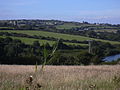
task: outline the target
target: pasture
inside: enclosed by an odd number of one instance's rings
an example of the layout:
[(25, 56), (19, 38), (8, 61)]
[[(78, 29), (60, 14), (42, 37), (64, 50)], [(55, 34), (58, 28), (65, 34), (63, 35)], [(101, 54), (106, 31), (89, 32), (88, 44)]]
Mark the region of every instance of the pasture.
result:
[(8, 32), (19, 33), (31, 35), (43, 36), (48, 37), (60, 38), (66, 40), (75, 40), (82, 41), (89, 40), (93, 40), (105, 42), (108, 42), (112, 44), (120, 44), (120, 42), (114, 41), (105, 40), (92, 38), (82, 36), (76, 35), (63, 34), (59, 33), (50, 32), (42, 31), (37, 31), (23, 30), (1, 30), (0, 32)]
[[(48, 43), (52, 46), (55, 42), (55, 41), (44, 40), (38, 39), (29, 38), (21, 37), (20, 37), (8, 36), (14, 39), (18, 39), (25, 43), (26, 44), (31, 44), (29, 45), (33, 44), (34, 41), (40, 41), (38, 42), (42, 45), (46, 43)], [(64, 44), (71, 45), (77, 45), (84, 46), (88, 46), (88, 44), (84, 44), (76, 43), (63, 42)], [(0, 38), (5, 38), (7, 36), (0, 36)]]
[(56, 25), (56, 28), (59, 29), (66, 29), (67, 30), (78, 27), (78, 28), (81, 27), (86, 27), (95, 28), (99, 30), (100, 29), (108, 28), (106, 29), (110, 28), (108, 29), (110, 30), (114, 28), (115, 30), (119, 28), (118, 27), (106, 26), (99, 25), (91, 24), (84, 24), (86, 23), (82, 24), (84, 23), (78, 24), (72, 23), (68, 22), (70, 23), (65, 23), (61, 25)]
[(77, 27), (81, 27), (81, 25), (76, 25), (72, 23), (65, 23), (62, 25), (57, 25), (56, 28), (59, 29), (69, 29)]
[(93, 30), (96, 32), (105, 32), (116, 33), (117, 31), (117, 29), (103, 29), (101, 30)]

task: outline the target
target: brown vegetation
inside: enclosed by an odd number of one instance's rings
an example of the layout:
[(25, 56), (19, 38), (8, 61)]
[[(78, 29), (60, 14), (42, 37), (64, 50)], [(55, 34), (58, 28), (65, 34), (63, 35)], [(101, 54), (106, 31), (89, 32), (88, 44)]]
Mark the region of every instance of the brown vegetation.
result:
[[(0, 90), (33, 90), (33, 88), (36, 90), (75, 90), (119, 90), (120, 88), (119, 84), (115, 84), (114, 82), (120, 83), (118, 76), (119, 77), (120, 75), (120, 67), (119, 65), (115, 66), (46, 66), (43, 72), (40, 71), (41, 70), (41, 66), (38, 66), (38, 70), (36, 73), (35, 70), (35, 66), (10, 65), (1, 65), (0, 68)], [(30, 84), (26, 83), (26, 79), (28, 79), (29, 78), (33, 79), (32, 80)], [(117, 79), (113, 79), (117, 77), (118, 79), (116, 80)]]

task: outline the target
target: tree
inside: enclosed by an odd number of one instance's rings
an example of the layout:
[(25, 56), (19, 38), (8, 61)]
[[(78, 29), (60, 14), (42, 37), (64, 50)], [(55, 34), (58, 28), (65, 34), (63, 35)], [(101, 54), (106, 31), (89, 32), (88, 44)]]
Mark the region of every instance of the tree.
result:
[(50, 44), (48, 43), (45, 44), (46, 49), (50, 50), (51, 48)]
[(69, 48), (66, 44), (65, 45), (61, 39), (60, 38), (58, 45), (58, 49), (68, 49)]
[(4, 50), (6, 54), (6, 56), (11, 57), (15, 57), (16, 55), (16, 51), (14, 46), (10, 45), (6, 45), (4, 48)]
[(100, 57), (97, 55), (93, 56), (93, 57), (91, 61), (91, 63), (94, 63), (92, 64), (97, 65), (101, 63), (102, 62), (103, 62), (101, 58), (102, 57)]
[(33, 47), (38, 48), (40, 47), (40, 45), (39, 41), (34, 41), (33, 43)]
[(98, 37), (97, 36), (96, 32), (89, 30), (86, 32), (86, 36), (94, 38)]
[(6, 44), (7, 44), (13, 41), (13, 39), (9, 37), (7, 37), (5, 38), (3, 43)]
[(80, 64), (87, 65), (88, 65), (92, 62), (91, 61), (93, 55), (85, 51), (86, 52), (82, 52), (77, 56)]

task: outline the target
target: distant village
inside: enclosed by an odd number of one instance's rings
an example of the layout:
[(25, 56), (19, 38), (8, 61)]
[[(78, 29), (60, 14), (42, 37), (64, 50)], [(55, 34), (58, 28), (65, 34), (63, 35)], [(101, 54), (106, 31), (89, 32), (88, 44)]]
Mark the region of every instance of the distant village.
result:
[[(19, 20), (0, 20), (0, 30), (5, 30), (5, 29), (9, 30), (10, 28), (10, 30), (15, 29), (32, 29), (36, 30), (43, 29), (46, 27), (47, 27), (46, 29), (50, 28), (53, 29), (57, 29), (56, 26), (61, 25), (68, 24), (72, 24), (76, 26), (78, 27), (75, 27), (71, 28), (78, 31), (81, 30), (79, 31), (84, 30), (96, 30), (100, 29), (98, 30), (102, 29), (100, 28), (101, 26), (103, 30), (104, 29), (108, 29), (110, 28), (107, 28), (112, 26), (112, 28), (113, 30), (115, 26), (116, 29), (116, 27), (120, 27), (119, 23), (118, 25), (107, 24), (101, 23), (103, 24), (98, 23), (94, 23), (92, 24), (84, 21), (82, 22), (69, 22), (65, 21), (53, 20), (30, 20), (23, 19)], [(109, 26), (107, 27), (105, 26)]]

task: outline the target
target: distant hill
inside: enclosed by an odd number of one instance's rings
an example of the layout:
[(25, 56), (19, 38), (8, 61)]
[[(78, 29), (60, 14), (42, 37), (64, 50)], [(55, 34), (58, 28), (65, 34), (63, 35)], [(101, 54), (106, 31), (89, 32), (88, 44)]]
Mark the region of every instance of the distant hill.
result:
[[(119, 41), (120, 35), (120, 24), (116, 25), (109, 24), (105, 23), (107, 24), (91, 23), (93, 24), (86, 22), (70, 22), (66, 21), (52, 20), (28, 20), (23, 19), (19, 20), (0, 20), (0, 29), (1, 31), (6, 30), (13, 30), (11, 31), (6, 31), (4, 32), (9, 32), (14, 33), (12, 32), (19, 33), (21, 32), (30, 35), (35, 35), (39, 36), (39, 35), (47, 37), (60, 38), (66, 40), (71, 40), (84, 41), (89, 39), (94, 40), (108, 42), (118, 44), (120, 40)], [(17, 31), (20, 30), (22, 31)], [(67, 41), (70, 42), (72, 41)], [(34, 39), (36, 39), (35, 37)], [(115, 42), (116, 41), (118, 42)]]
[(70, 22), (66, 21), (52, 20), (28, 20), (22, 19), (20, 20), (0, 20), (0, 29), (36, 29), (34, 30), (45, 29), (51, 28), (58, 29), (69, 29), (76, 28), (78, 30), (100, 30), (105, 29), (103, 30), (114, 29), (120, 29), (120, 25), (119, 24), (117, 25), (108, 24), (106, 23), (107, 24), (101, 23), (103, 24), (96, 23), (92, 24), (87, 22), (82, 21), (84, 22)]

